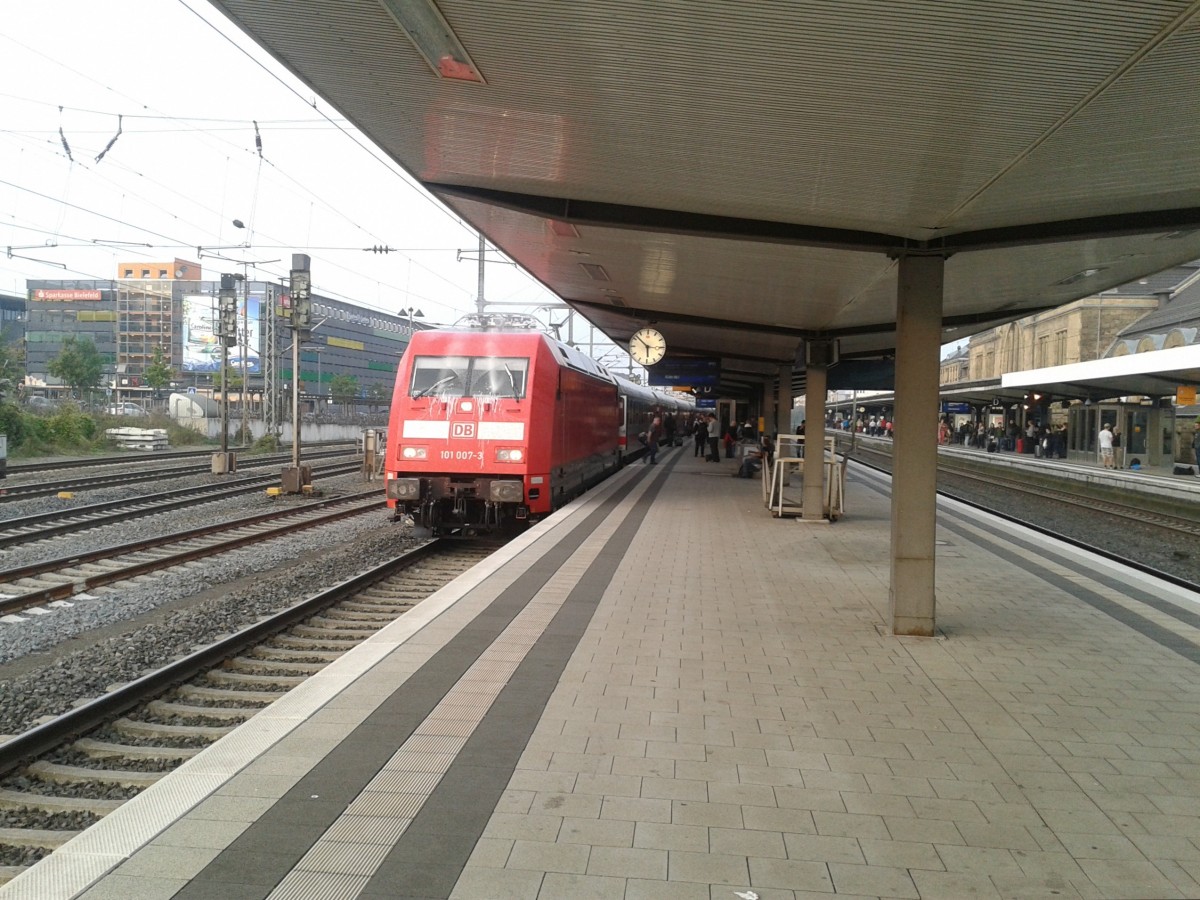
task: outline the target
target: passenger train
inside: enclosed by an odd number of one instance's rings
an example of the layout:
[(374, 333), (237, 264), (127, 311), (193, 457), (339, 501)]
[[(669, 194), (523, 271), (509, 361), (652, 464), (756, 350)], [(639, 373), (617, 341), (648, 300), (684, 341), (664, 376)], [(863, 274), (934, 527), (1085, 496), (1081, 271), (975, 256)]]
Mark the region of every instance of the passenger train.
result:
[(672, 417), (678, 434), (695, 406), (688, 395), (657, 392), (614, 375), (588, 356), (546, 334), (533, 316), (474, 314), (450, 328), (415, 332), (399, 367), (392, 401), (385, 460), (387, 502), (397, 520), (411, 517), (414, 526), (433, 534), (468, 535), (514, 529), (548, 514), (646, 450), (635, 436), (648, 430), (655, 416)]

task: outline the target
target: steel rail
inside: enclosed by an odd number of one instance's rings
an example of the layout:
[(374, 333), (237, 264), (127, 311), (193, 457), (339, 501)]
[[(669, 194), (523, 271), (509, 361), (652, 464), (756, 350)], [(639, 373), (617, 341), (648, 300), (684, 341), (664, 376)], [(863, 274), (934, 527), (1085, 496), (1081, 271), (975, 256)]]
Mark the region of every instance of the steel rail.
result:
[[(48, 461), (37, 462), (8, 460), (7, 473), (11, 475), (68, 468), (84, 468), (123, 464), (140, 461), (139, 455), (144, 456), (145, 461), (194, 458), (201, 459), (210, 456), (215, 451), (211, 446), (199, 449), (172, 451), (130, 451), (123, 454), (108, 454), (92, 457), (77, 457)], [(337, 440), (322, 442), (307, 442), (303, 445), (307, 448), (331, 449), (338, 447), (354, 447), (356, 442), (349, 440)], [(234, 449), (244, 452), (250, 449), (243, 447)]]
[[(39, 482), (21, 485), (0, 486), (0, 503), (53, 494), (63, 491), (83, 490), (137, 483), (152, 480), (159, 480), (168, 476), (181, 476), (207, 473), (211, 471), (208, 465), (190, 465), (178, 467), (105, 474), (58, 482)], [(254, 462), (245, 468), (259, 468), (288, 461), (290, 457), (275, 455), (255, 458)], [(340, 449), (308, 454), (308, 459), (319, 459), (348, 455)]]
[[(210, 502), (252, 492), (278, 481), (278, 475), (257, 475), (237, 480), (233, 486), (226, 482), (189, 488), (184, 488), (120, 500), (108, 501), (0, 521), (0, 548), (31, 542), (66, 533), (98, 527), (117, 519), (123, 520), (156, 514), (187, 506), (194, 502)], [(357, 461), (351, 463), (334, 463), (314, 468), (314, 475), (333, 475), (348, 474), (358, 470), (362, 465)], [(6, 534), (11, 531), (56, 521), (61, 523), (32, 531)]]
[(298, 522), (285, 522), (286, 527), (260, 532), (184, 551), (157, 559), (138, 563), (108, 572), (87, 576), (0, 600), (0, 615), (12, 613), (45, 603), (66, 599), (79, 592), (160, 569), (271, 539), (289, 531), (308, 528), (367, 512), (384, 504), (383, 494), (375, 490), (350, 496), (309, 503), (282, 511), (273, 511), (176, 533), (127, 543), (0, 572), (0, 583), (8, 583), (114, 557), (182, 542), (216, 533), (252, 526), (266, 521), (287, 519), (324, 508), (367, 499), (377, 501), (367, 505), (334, 512), (324, 516)]

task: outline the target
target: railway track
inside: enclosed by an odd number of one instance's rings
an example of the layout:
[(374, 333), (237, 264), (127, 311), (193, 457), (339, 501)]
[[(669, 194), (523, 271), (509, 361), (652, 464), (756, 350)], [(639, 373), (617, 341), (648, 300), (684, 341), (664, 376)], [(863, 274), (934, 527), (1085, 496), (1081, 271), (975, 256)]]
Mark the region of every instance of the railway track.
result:
[[(176, 467), (94, 475), (81, 478), (23, 484), (5, 484), (0, 487), (0, 503), (10, 502), (38, 497), (55, 495), (61, 492), (72, 492), (132, 484), (169, 478), (211, 473), (211, 462)], [(251, 458), (243, 461), (243, 468), (250, 469), (281, 465), (290, 463), (291, 455), (271, 455)], [(347, 455), (345, 450), (327, 450), (305, 453), (305, 460), (322, 459)]]
[(45, 561), (0, 572), (0, 615), (13, 614), (51, 603), (68, 601), (75, 594), (202, 558), (286, 535), (295, 531), (382, 509), (384, 501), (377, 487), (365, 492), (293, 506), (180, 532)]
[[(102, 502), (0, 521), (0, 549), (151, 515), (254, 492), (278, 483), (278, 474), (233, 479), (212, 484), (145, 495), (137, 498)], [(314, 476), (332, 477), (361, 470), (361, 461), (326, 464), (314, 468)]]
[[(939, 454), (937, 493), (1190, 590), (1200, 590), (1200, 570), (1197, 566), (1196, 538), (1200, 533), (1200, 510), (1193, 501), (1139, 494), (1131, 495), (1136, 504), (1113, 499), (1113, 490), (1082, 491), (1065, 489), (1052, 471), (1008, 473), (998, 466), (982, 472)], [(852, 458), (864, 465), (891, 474), (892, 460), (887, 448), (874, 448), (859, 441)]]
[[(1003, 487), (1008, 490), (1089, 510), (1144, 524), (1151, 525), (1186, 536), (1200, 537), (1200, 521), (1162, 513), (1157, 511), (1082, 494), (1040, 486), (1034, 486), (999, 473), (984, 475), (956, 468), (948, 470), (946, 474), (977, 483)], [(944, 494), (963, 500), (968, 498), (958, 497), (950, 490), (942, 490)]]
[[(1033, 484), (1027, 474), (1014, 475), (997, 468), (983, 473), (955, 463), (955, 459), (940, 456), (938, 462), (939, 474), (965, 480), (975, 484), (1001, 488), (1018, 494), (1058, 503), (1090, 512), (1099, 512), (1144, 525), (1154, 526), (1167, 532), (1185, 537), (1200, 537), (1200, 520), (1193, 511), (1191, 516), (1174, 514), (1142, 505), (1118, 502), (1101, 493), (1066, 489), (1048, 484), (1043, 479)], [(855, 454), (860, 460), (865, 455), (871, 455), (886, 463), (885, 470), (890, 471), (891, 455), (881, 450), (859, 445)], [(957, 495), (947, 484), (939, 485), (939, 493), (967, 502), (973, 502), (970, 497)]]
[(496, 546), (443, 540), (430, 542), (312, 597), (246, 629), (97, 698), (0, 745), (0, 885), (223, 736), (491, 553)]
[[(48, 461), (7, 461), (7, 473), (10, 477), (30, 473), (70, 469), (74, 470), (111, 465), (123, 465), (170, 460), (191, 459), (208, 460), (214, 451), (213, 446), (199, 449), (143, 453), (137, 451), (91, 457), (81, 457)], [(349, 453), (356, 445), (351, 441), (340, 441), (304, 443), (305, 450), (326, 450), (343, 449)], [(234, 448), (244, 455), (248, 448)]]

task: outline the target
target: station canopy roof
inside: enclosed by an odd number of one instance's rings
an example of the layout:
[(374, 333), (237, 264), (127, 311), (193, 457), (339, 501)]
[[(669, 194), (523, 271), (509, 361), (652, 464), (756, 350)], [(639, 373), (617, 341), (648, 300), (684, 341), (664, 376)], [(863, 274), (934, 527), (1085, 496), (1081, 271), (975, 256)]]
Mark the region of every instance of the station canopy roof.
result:
[(952, 340), (1200, 257), (1200, 4), (1181, 0), (1028, 0), (804, 3), (654, 2), (647, 0), (243, 0), (211, 1), (501, 250), (619, 343), (650, 322), (668, 338), (668, 356), (720, 357), (725, 393), (752, 392), (795, 358), (800, 341), (837, 338), (843, 358), (887, 357), (894, 351), (898, 252), (946, 253), (943, 339)]
[(1101, 400), (1124, 396), (1145, 396), (1155, 398), (1175, 395), (1179, 386), (1200, 387), (1200, 344), (1106, 358), (1003, 375), (1000, 383), (1005, 390), (1038, 390), (1059, 399)]

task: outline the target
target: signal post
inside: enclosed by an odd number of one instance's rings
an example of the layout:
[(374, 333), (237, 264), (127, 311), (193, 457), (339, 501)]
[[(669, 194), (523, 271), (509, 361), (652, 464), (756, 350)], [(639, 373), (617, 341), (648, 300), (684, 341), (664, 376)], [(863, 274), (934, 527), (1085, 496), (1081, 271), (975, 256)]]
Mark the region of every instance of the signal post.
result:
[(235, 274), (222, 274), (219, 293), (218, 335), (221, 346), (221, 364), (220, 379), (221, 401), (221, 450), (212, 456), (212, 474), (228, 474), (236, 471), (236, 454), (228, 450), (229, 407), (228, 402), (228, 349), (237, 343), (236, 302)]
[(293, 254), (290, 276), (290, 325), (292, 332), (292, 420), (293, 424), (292, 463), (281, 471), (281, 488), (284, 493), (294, 494), (311, 492), (312, 479), (310, 466), (301, 464), (301, 419), (299, 398), (300, 343), (312, 335), (312, 310), (310, 257), (306, 254)]

